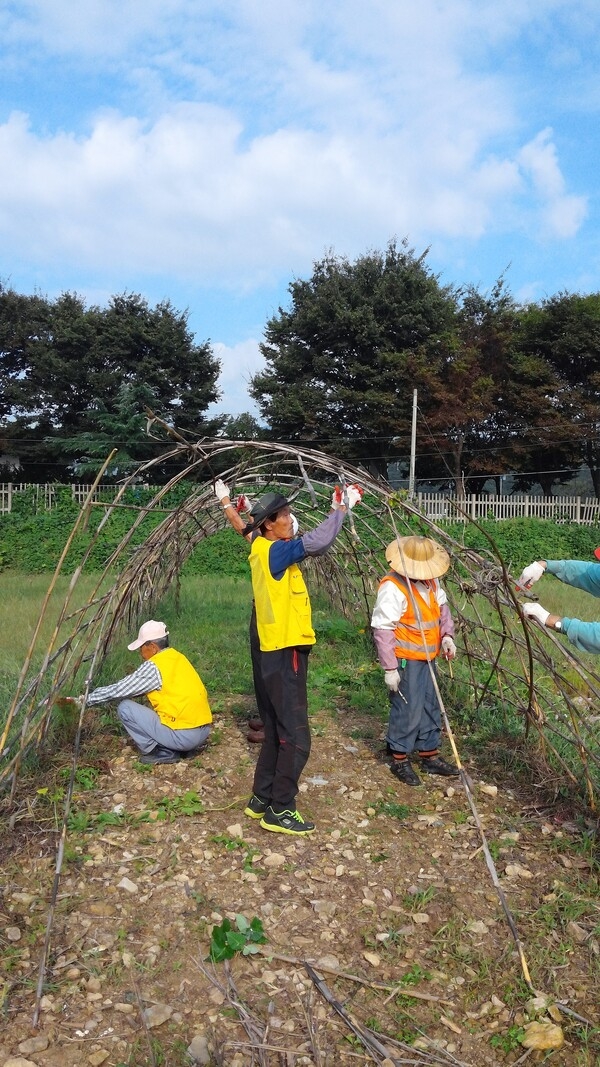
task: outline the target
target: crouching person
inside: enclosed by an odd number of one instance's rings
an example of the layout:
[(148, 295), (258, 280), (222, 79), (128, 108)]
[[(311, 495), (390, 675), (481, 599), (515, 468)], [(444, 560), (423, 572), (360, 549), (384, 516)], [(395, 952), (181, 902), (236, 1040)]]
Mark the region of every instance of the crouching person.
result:
[[(141, 754), (140, 762), (146, 764), (172, 763), (198, 754), (208, 740), (212, 718), (205, 687), (196, 670), (185, 656), (169, 646), (169, 635), (164, 622), (150, 620), (141, 626), (137, 639), (127, 646), (130, 651), (138, 650), (143, 661), (135, 671), (115, 683), (94, 689), (88, 696), (87, 706), (116, 702), (119, 719)], [(139, 703), (137, 698), (146, 696), (151, 706)]]

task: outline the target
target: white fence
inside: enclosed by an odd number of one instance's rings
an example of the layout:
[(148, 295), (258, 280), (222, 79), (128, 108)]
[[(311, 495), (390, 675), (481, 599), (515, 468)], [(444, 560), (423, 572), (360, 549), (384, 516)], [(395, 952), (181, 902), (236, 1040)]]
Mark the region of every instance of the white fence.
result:
[[(531, 495), (496, 496), (471, 494), (462, 498), (435, 493), (417, 493), (413, 501), (427, 517), (435, 521), (459, 521), (492, 518), (498, 521), (519, 517), (533, 517), (589, 525), (600, 523), (600, 501), (590, 497), (570, 496), (547, 497)], [(49, 484), (0, 483), (0, 514), (8, 514), (12, 509), (12, 502), (15, 495), (26, 490), (35, 490), (39, 501), (48, 509), (54, 505), (56, 485)], [(120, 487), (112, 485), (100, 485), (95, 489), (93, 500), (111, 501)], [(68, 485), (77, 504), (82, 504), (90, 490), (90, 486), (82, 484)]]
[[(58, 486), (50, 483), (44, 484), (16, 483), (0, 483), (0, 514), (11, 513), (13, 500), (15, 496), (25, 491), (34, 491), (39, 505), (49, 509), (54, 506), (56, 489), (70, 488), (74, 501), (81, 505), (86, 500), (92, 486), (83, 484), (72, 484), (68, 486)], [(110, 501), (116, 496), (120, 486), (110, 485), (100, 485), (95, 489), (92, 499), (105, 502)], [(148, 489), (148, 485), (142, 487)]]
[(549, 497), (530, 495), (493, 496), (485, 494), (479, 495), (472, 494), (461, 498), (433, 493), (417, 493), (414, 501), (422, 512), (434, 521), (463, 521), (467, 519), (481, 519), (492, 518), (498, 521), (520, 517), (533, 517), (561, 522), (571, 522), (588, 525), (600, 523), (600, 502), (596, 498), (575, 496), (559, 496)]

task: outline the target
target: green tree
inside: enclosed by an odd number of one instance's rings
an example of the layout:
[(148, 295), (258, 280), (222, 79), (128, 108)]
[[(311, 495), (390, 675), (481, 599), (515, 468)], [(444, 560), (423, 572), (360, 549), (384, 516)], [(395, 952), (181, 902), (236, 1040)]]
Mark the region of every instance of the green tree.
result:
[(451, 328), (457, 301), (452, 287), (443, 287), (425, 264), (425, 255), (417, 257), (404, 241), (399, 248), (393, 240), (384, 253), (372, 252), (353, 261), (331, 254), (315, 264), (311, 278), (290, 283), (291, 307), (268, 320), (261, 350), (268, 367), (251, 378), (250, 391), (276, 440), (312, 442), (314, 446), (359, 461), (372, 470), (387, 477), (387, 464), (394, 455), (399, 426), (410, 419), (412, 383), (407, 376), (409, 361), (432, 337), (442, 335)]
[[(547, 367), (553, 376), (552, 389), (548, 393), (552, 423), (550, 438), (554, 448), (555, 462), (564, 467), (586, 464), (589, 468), (596, 495), (600, 499), (600, 292), (585, 295), (561, 293), (528, 308), (523, 320), (521, 345), (524, 352), (537, 359)], [(548, 463), (548, 457), (542, 452), (541, 462)]]
[[(220, 367), (208, 341), (197, 345), (188, 326), (188, 314), (177, 312), (167, 300), (151, 308), (140, 295), (128, 294), (113, 297), (106, 308), (86, 307), (81, 297), (67, 292), (54, 301), (37, 295), (28, 298), (0, 285), (0, 429), (22, 461), (24, 479), (43, 480), (67, 478), (79, 464), (90, 464), (95, 446), (120, 432), (124, 436), (112, 443), (123, 444), (131, 459), (137, 454), (144, 456), (144, 397), (152, 398), (153, 409), (166, 421), (201, 434), (216, 433), (222, 420), (206, 420), (206, 408), (219, 397), (216, 383)], [(63, 452), (60, 443), (69, 442), (69, 454)], [(132, 451), (136, 433), (140, 441)], [(130, 408), (138, 403), (137, 413)]]

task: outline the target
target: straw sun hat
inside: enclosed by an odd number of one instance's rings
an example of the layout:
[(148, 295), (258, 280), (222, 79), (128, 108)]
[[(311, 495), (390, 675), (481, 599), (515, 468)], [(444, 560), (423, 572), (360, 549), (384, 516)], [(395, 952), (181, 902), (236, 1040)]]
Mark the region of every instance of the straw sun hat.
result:
[(394, 571), (413, 580), (420, 580), (438, 578), (446, 573), (450, 565), (450, 557), (444, 548), (432, 539), (420, 536), (411, 535), (397, 538), (386, 547), (386, 559)]

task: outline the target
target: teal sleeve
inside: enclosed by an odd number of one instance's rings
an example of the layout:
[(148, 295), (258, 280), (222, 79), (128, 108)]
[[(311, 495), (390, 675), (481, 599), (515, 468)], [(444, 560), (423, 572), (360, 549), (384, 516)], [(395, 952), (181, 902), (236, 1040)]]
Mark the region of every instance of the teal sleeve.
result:
[(595, 596), (600, 598), (600, 563), (594, 562), (571, 560), (546, 560), (546, 571), (555, 576), (561, 581), (570, 586), (581, 589)]
[(562, 629), (570, 643), (572, 643), (578, 650), (591, 653), (600, 653), (600, 622), (585, 622), (580, 620), (563, 617), (561, 621), (562, 625)]

